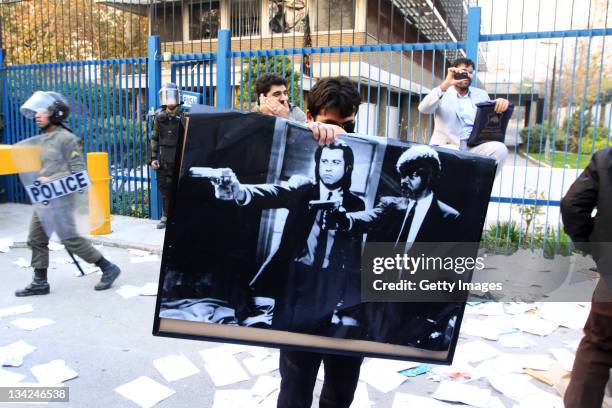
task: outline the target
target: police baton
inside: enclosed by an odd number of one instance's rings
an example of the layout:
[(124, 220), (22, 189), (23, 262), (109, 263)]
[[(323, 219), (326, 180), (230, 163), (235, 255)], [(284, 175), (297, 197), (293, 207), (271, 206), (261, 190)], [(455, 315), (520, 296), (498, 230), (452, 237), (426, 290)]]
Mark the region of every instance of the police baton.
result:
[(85, 274), (79, 263), (71, 252), (67, 248), (66, 250), (79, 270), (81, 274), (81, 276), (85, 276)]

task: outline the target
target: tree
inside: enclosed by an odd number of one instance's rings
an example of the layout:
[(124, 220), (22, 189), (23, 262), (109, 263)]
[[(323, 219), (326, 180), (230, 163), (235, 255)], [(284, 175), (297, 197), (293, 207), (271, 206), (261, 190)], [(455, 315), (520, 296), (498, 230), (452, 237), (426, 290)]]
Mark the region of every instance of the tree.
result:
[(148, 23), (146, 18), (137, 14), (120, 10), (96, 3), (92, 0), (42, 0), (38, 1), (23, 1), (0, 5), (1, 14), (3, 47), (6, 51), (6, 64), (32, 64), (36, 63), (143, 56), (146, 52)]
[(277, 73), (285, 78), (287, 82), (288, 92), (290, 101), (296, 105), (300, 105), (301, 97), (301, 89), (300, 85), (301, 73), (295, 69), (290, 58), (282, 56), (275, 56), (273, 57), (253, 57), (246, 61), (243, 68), (242, 84), (239, 92), (236, 97), (236, 106), (240, 106), (242, 101), (242, 107), (248, 110), (250, 103), (256, 102), (258, 96), (255, 89), (255, 83), (258, 77), (264, 73)]

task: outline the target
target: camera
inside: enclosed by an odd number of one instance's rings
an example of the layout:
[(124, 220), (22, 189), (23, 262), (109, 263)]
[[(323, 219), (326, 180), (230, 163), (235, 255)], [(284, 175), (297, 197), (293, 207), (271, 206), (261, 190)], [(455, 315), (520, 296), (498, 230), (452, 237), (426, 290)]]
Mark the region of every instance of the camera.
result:
[(469, 79), (469, 75), (468, 72), (462, 71), (464, 72), (455, 72), (454, 75), (454, 79), (457, 80)]

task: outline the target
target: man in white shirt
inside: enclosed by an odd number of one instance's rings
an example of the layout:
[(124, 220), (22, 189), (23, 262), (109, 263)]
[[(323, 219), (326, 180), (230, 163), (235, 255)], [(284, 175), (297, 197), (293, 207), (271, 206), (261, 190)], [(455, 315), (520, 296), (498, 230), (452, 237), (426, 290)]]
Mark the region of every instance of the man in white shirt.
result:
[[(506, 146), (502, 142), (489, 141), (473, 147), (467, 147), (467, 141), (471, 133), (476, 113), (476, 104), (489, 101), (489, 96), (485, 90), (470, 86), (474, 76), (475, 63), (471, 60), (466, 58), (459, 58), (452, 63), (443, 82), (424, 97), (418, 107), (420, 112), (426, 114), (434, 114), (434, 130), (429, 144), (442, 147), (465, 150), (494, 158), (497, 164), (497, 172), (501, 171), (508, 153)], [(509, 101), (499, 97), (495, 102), (494, 112), (499, 113), (505, 112), (509, 106)]]

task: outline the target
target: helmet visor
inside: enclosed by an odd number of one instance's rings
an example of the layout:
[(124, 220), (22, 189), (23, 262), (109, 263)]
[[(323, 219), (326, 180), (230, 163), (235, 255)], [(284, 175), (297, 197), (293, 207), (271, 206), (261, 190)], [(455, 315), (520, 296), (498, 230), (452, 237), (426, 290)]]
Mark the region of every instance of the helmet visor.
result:
[(50, 113), (49, 108), (54, 104), (55, 100), (49, 93), (41, 91), (37, 91), (20, 107), (20, 111), (26, 118), (34, 118), (37, 113)]
[(159, 92), (160, 104), (167, 106), (175, 106), (179, 104), (179, 93), (178, 89), (165, 88), (160, 90)]

